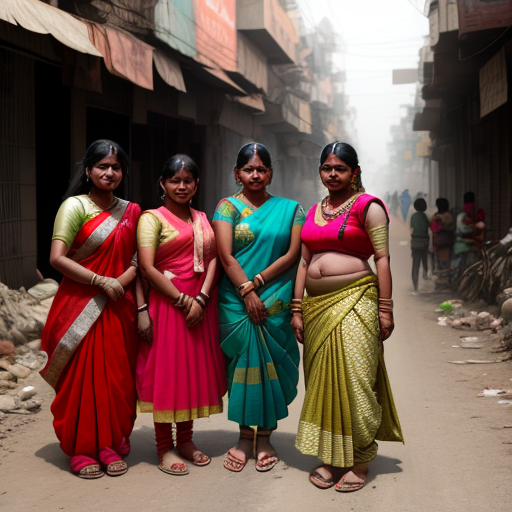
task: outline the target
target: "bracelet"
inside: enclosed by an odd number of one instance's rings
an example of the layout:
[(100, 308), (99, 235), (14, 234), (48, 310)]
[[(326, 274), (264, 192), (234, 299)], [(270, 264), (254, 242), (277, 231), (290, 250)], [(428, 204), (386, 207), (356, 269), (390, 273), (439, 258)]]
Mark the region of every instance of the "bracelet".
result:
[(141, 312), (147, 311), (148, 309), (148, 305), (149, 304), (146, 303), (142, 304), (142, 305), (138, 307), (137, 311), (140, 313)]
[(194, 298), (194, 299), (200, 306), (203, 310), (204, 310), (206, 306), (206, 302), (204, 300), (202, 296), (199, 295)]
[(391, 307), (384, 307), (379, 305), (379, 308), (378, 306), (379, 311), (384, 311), (393, 313), (393, 308)]
[(238, 287), (238, 291), (242, 297), (242, 298), (246, 295), (251, 291), (255, 290), (254, 283), (251, 281), (246, 281), (248, 282), (244, 283)]
[(178, 309), (182, 309), (184, 305), (183, 303), (185, 294), (182, 292), (181, 291), (177, 299), (174, 300), (174, 306), (178, 308)]
[(292, 316), (295, 315), (300, 315), (302, 318), (302, 311), (294, 311), (293, 313), (292, 311)]
[(98, 278), (98, 275), (94, 273), (91, 279), (90, 284), (90, 285), (94, 285), (95, 283), (96, 278)]
[(237, 289), (238, 292), (240, 292), (248, 285), (253, 283), (250, 281), (246, 281), (238, 286)]
[(253, 282), (256, 286), (256, 281), (258, 284), (258, 286), (263, 286), (265, 285), (265, 281), (261, 274), (259, 273), (253, 278)]
[(210, 298), (209, 295), (202, 291), (199, 294), (205, 301), (207, 304)]

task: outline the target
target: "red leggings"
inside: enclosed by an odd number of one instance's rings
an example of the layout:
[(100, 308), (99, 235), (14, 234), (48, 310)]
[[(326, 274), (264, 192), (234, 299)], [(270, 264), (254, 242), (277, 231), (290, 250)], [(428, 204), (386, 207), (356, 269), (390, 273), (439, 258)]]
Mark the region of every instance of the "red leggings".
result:
[[(174, 445), (172, 435), (172, 431), (173, 423), (158, 423), (154, 422), (158, 458), (161, 464), (164, 454), (174, 448)], [(176, 443), (177, 447), (192, 440), (193, 430), (193, 420), (184, 422), (176, 423)]]

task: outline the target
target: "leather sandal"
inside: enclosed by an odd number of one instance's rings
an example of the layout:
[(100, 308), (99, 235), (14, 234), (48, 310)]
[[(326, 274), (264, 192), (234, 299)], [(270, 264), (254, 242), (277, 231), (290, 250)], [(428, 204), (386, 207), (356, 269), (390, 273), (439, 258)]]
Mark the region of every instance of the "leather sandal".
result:
[(182, 461), (173, 463), (169, 466), (163, 466), (164, 459), (166, 454), (163, 455), (161, 463), (157, 466), (162, 472), (176, 476), (184, 476), (189, 474), (189, 470), (186, 464)]
[[(276, 453), (270, 454), (264, 451), (257, 453), (256, 470), (260, 472), (265, 472), (269, 471), (275, 467), (279, 460)], [(270, 437), (273, 430), (271, 429), (262, 429), (257, 431), (257, 435), (260, 437)]]
[[(350, 469), (347, 473), (345, 473), (339, 482), (335, 486), (335, 490), (338, 492), (353, 492), (362, 489), (366, 485), (367, 481), (366, 477), (368, 472), (368, 467), (362, 470), (358, 470), (354, 471), (354, 468)], [(346, 480), (346, 475), (352, 472), (361, 481), (357, 482), (351, 482)]]
[(246, 465), (249, 459), (255, 457), (256, 441), (257, 439), (255, 430), (250, 427), (240, 425), (240, 439), (248, 440), (252, 441), (252, 455), (246, 456), (245, 461), (236, 456), (233, 452), (236, 448), (236, 447), (231, 448), (228, 452), (223, 463), (223, 467), (233, 472), (241, 472)]
[(182, 449), (183, 445), (177, 446), (177, 452), (180, 457), (194, 464), (195, 465), (200, 467), (209, 465), (211, 461), (211, 458), (199, 450), (195, 446), (192, 441), (187, 441), (187, 443), (182, 443), (185, 444), (189, 443), (193, 445), (194, 449), (191, 456), (186, 455), (188, 454), (183, 453)]
[(95, 479), (103, 477), (105, 473), (101, 469), (100, 464), (91, 464), (86, 466), (81, 469), (76, 473), (79, 478), (86, 479)]
[(106, 474), (113, 477), (118, 476), (125, 474), (128, 470), (128, 466), (126, 462), (123, 459), (109, 463), (106, 467)]
[(331, 474), (331, 478), (326, 478), (320, 473), (317, 471), (323, 466), (319, 466), (319, 467), (312, 470), (309, 475), (309, 481), (316, 487), (320, 489), (328, 489), (334, 486), (336, 483)]

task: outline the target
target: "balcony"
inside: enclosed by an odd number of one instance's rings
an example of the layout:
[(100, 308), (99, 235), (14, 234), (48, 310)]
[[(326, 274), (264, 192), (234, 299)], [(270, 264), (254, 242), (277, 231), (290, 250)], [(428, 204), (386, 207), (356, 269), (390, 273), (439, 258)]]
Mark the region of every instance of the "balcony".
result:
[(296, 63), (298, 37), (294, 26), (289, 16), (280, 5), (278, 0), (237, 0), (237, 30), (243, 33), (265, 56), (270, 64), (291, 64)]

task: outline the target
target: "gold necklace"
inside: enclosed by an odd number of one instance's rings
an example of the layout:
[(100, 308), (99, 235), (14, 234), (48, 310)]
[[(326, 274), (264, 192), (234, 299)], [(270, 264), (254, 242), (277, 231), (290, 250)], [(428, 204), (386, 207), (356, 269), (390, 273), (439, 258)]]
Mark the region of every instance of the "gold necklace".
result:
[(328, 205), (329, 203), (330, 205), (329, 196), (327, 196), (322, 200), (321, 205), (321, 209), (322, 217), (327, 221), (332, 220), (336, 218), (346, 212), (350, 210), (352, 206), (361, 194), (362, 193), (356, 193), (343, 203), (339, 206), (335, 208), (331, 207), (329, 210)]

